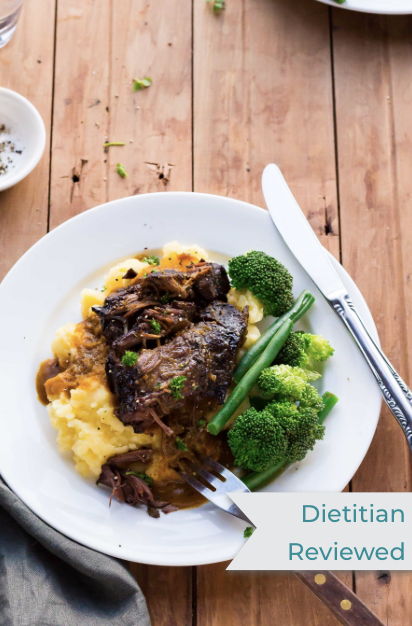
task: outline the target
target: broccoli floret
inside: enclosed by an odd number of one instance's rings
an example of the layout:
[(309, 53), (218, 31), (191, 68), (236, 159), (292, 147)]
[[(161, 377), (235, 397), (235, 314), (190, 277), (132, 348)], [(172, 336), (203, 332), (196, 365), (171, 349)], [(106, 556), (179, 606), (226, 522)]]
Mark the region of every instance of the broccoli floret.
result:
[(245, 288), (250, 290), (253, 294), (263, 305), (265, 315), (279, 316), (289, 310), (293, 304), (293, 297), (292, 292), (293, 278), (287, 269), (277, 260), (263, 252), (257, 251), (251, 251), (242, 256), (232, 258), (229, 262), (229, 273), (233, 287), (237, 289)]
[(328, 340), (327, 340), (320, 335), (314, 335), (309, 333), (305, 333), (305, 350), (308, 356), (308, 358), (315, 362), (319, 362), (326, 361), (329, 357), (333, 355), (334, 351)]
[(302, 367), (302, 362), (306, 354), (305, 351), (305, 347), (304, 332), (292, 332), (289, 336), (276, 358), (273, 364), (278, 365), (283, 364), (295, 367), (296, 366)]
[(322, 398), (318, 392), (314, 387), (309, 384), (308, 383), (302, 394), (299, 404), (300, 407), (306, 407), (314, 409), (316, 412), (320, 412), (324, 408), (324, 404)]
[[(317, 440), (323, 439), (324, 431), (324, 427), (318, 424), (318, 415), (319, 411), (315, 408), (304, 406), (300, 403), (299, 407), (292, 403), (284, 402), (286, 403), (275, 402), (268, 405), (266, 410), (270, 412), (278, 423), (281, 425), (288, 443), (285, 458), (291, 463), (303, 460), (309, 450), (312, 450)], [(321, 403), (323, 409), (323, 403), (320, 397)]]
[(258, 386), (266, 395), (271, 394), (278, 394), (286, 399), (290, 399), (293, 401), (300, 401), (305, 390), (310, 380), (316, 380), (322, 376), (317, 372), (305, 370), (301, 368), (288, 365), (276, 365), (263, 370), (258, 380)]
[(319, 362), (327, 360), (334, 353), (334, 349), (330, 346), (329, 342), (320, 335), (315, 335), (299, 331), (291, 333), (275, 360), (273, 364), (284, 364), (304, 368), (313, 367), (314, 362)]
[(255, 408), (251, 408), (238, 417), (233, 427), (228, 434), (228, 441), (235, 459), (235, 465), (258, 472), (263, 470), (284, 458), (287, 450), (287, 439), (279, 422), (273, 418), (272, 414), (265, 410), (258, 412)]
[(269, 467), (283, 460), (292, 463), (303, 460), (309, 450), (312, 450), (317, 440), (322, 439), (324, 434), (324, 427), (318, 424), (318, 409), (286, 401), (272, 401), (266, 408), (260, 412), (253, 408), (249, 409), (237, 419), (232, 429), (228, 434), (228, 441), (235, 458), (235, 465), (255, 471), (263, 471)]

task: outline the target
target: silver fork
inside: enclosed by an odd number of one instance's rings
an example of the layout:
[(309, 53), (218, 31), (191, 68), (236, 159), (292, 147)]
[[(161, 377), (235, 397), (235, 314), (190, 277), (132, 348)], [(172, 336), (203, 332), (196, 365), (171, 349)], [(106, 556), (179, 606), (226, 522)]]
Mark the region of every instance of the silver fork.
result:
[[(250, 491), (245, 484), (230, 471), (222, 465), (209, 457), (205, 457), (202, 465), (198, 464), (192, 465), (193, 473), (182, 472), (181, 476), (197, 491), (216, 506), (222, 510), (246, 522), (254, 527), (254, 525), (226, 494), (236, 492), (245, 493)], [(197, 477), (201, 477), (208, 485), (207, 487)], [(209, 470), (213, 470), (218, 476), (213, 475)]]

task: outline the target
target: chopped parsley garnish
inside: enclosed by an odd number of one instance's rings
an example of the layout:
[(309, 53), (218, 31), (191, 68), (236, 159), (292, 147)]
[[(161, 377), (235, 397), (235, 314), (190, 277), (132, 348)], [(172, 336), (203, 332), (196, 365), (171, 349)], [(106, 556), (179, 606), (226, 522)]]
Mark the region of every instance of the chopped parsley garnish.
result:
[(145, 474), (146, 473), (140, 472), (128, 471), (127, 470), (126, 475), (133, 475), (139, 478), (145, 482), (148, 486), (152, 486), (153, 482), (153, 479)]
[(150, 321), (150, 325), (153, 332), (157, 334), (160, 334), (162, 330), (161, 324), (157, 321), (158, 320), (153, 319)]
[(145, 257), (144, 256), (143, 261), (151, 265), (157, 266), (160, 265), (160, 258), (154, 255), (150, 255), (149, 257)]
[(117, 173), (123, 178), (127, 177), (127, 173), (124, 166), (122, 164), (118, 163), (117, 162), (116, 169)]
[(178, 400), (179, 399), (183, 399), (181, 392), (184, 386), (184, 384), (187, 379), (187, 377), (183, 376), (179, 376), (174, 378), (170, 381), (170, 385), (171, 395), (172, 395), (174, 399)]
[(152, 82), (151, 78), (147, 77), (144, 78), (140, 80), (138, 79), (133, 79), (133, 91), (139, 91), (143, 89), (148, 88), (152, 83)]
[(169, 292), (167, 292), (162, 296), (161, 300), (162, 304), (168, 304), (170, 300), (170, 296)]
[(138, 354), (132, 351), (126, 351), (122, 358), (122, 363), (127, 366), (132, 366), (136, 365), (138, 358)]
[(178, 437), (177, 436), (175, 440), (177, 449), (181, 451), (188, 451), (188, 449), (184, 442)]
[(207, 424), (206, 420), (202, 418), (203, 419), (199, 419), (198, 422), (197, 421), (199, 427), (202, 428)]
[(252, 527), (246, 527), (244, 531), (244, 538), (248, 538), (251, 537), (254, 531), (254, 528)]
[(220, 11), (225, 9), (225, 0), (205, 0), (208, 2), (213, 2), (213, 11), (216, 13)]
[(106, 286), (103, 286), (101, 290), (101, 292), (107, 291), (105, 290), (107, 289)]

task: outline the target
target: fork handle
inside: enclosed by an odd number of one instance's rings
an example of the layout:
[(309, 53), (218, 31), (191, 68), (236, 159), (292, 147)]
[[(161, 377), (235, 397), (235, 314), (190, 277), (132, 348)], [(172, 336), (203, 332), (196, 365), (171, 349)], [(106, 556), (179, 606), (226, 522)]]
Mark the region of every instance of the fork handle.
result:
[(412, 393), (396, 371), (370, 334), (345, 290), (333, 294), (328, 299), (335, 312), (339, 315), (356, 342), (367, 362), (379, 386), (389, 408), (403, 430), (409, 447), (412, 453)]
[(333, 574), (328, 571), (296, 571), (295, 574), (318, 598), (335, 616), (342, 625), (347, 626), (384, 626), (382, 621), (341, 581)]

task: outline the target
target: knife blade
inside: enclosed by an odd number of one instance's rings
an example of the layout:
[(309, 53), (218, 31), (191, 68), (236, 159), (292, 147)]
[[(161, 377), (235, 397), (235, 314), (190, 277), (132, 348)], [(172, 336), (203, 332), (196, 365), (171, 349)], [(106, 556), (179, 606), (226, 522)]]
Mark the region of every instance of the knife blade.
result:
[(370, 368), (389, 408), (402, 429), (409, 447), (412, 453), (412, 393), (370, 334), (349, 297), (347, 292), (305, 216), (298, 205), (279, 169), (275, 164), (270, 164), (265, 169), (262, 176), (262, 187), (266, 203), (273, 221), (286, 244), (323, 294), (335, 312), (341, 319), (352, 336)]
[(330, 299), (336, 292), (346, 293), (346, 289), (325, 253), (323, 248), (289, 188), (278, 166), (270, 163), (265, 169), (262, 176), (262, 186), (265, 200), (270, 214), (275, 224), (286, 244), (326, 298)]

